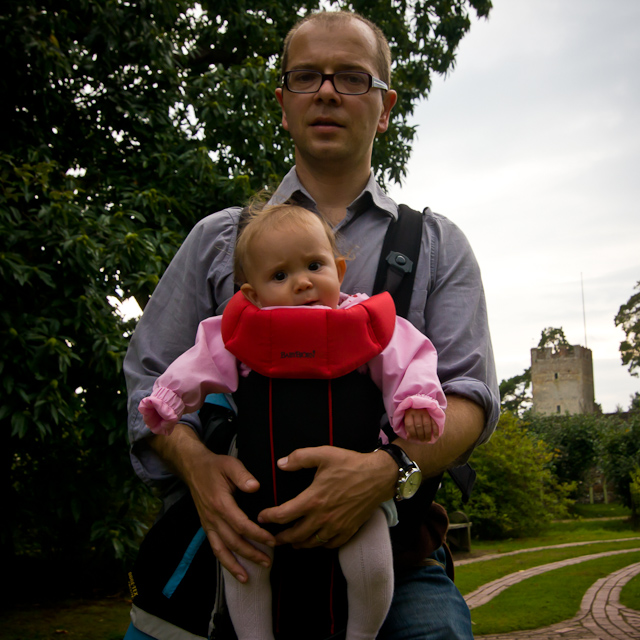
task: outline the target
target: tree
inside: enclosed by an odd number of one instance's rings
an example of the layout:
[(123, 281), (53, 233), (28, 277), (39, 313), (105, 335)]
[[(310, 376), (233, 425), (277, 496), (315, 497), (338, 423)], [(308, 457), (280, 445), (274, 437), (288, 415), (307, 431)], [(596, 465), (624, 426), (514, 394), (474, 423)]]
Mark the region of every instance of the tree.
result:
[[(471, 498), (464, 508), (473, 523), (473, 531), (481, 537), (493, 539), (534, 534), (539, 531), (552, 519), (566, 516), (570, 502), (569, 495), (574, 489), (573, 485), (558, 482), (552, 471), (552, 465), (555, 455), (552, 449), (541, 440), (528, 433), (525, 425), (513, 414), (504, 411), (501, 415), (496, 431), (489, 442), (474, 451), (472, 463), (477, 473), (477, 479)], [(445, 478), (445, 495), (438, 494), (437, 500), (451, 510), (461, 508), (461, 496), (450, 479)]]
[(637, 290), (625, 304), (621, 305), (615, 317), (615, 326), (621, 326), (627, 338), (621, 342), (619, 348), (623, 365), (627, 365), (631, 375), (638, 376), (636, 369), (640, 369), (640, 280), (634, 288)]
[[(126, 448), (125, 390), (120, 368), (134, 323), (121, 317), (112, 303), (134, 296), (143, 306), (189, 228), (210, 211), (245, 201), (254, 192), (279, 180), (292, 161), (292, 145), (280, 129), (280, 113), (272, 94), (278, 82), (278, 55), (283, 37), (299, 16), (319, 6), (319, 1), (140, 0), (134, 3), (106, 0), (42, 0), (27, 3), (6, 0), (0, 20), (4, 41), (0, 143), (0, 274), (3, 280), (0, 317), (1, 377), (0, 426), (2, 453), (0, 497), (5, 508), (1, 533), (3, 556), (31, 549), (62, 556), (101, 551), (123, 556), (140, 530), (138, 515), (145, 498), (131, 478)], [(470, 26), (469, 10), (486, 17), (491, 6), (490, 0), (415, 0), (405, 3), (355, 1), (349, 5), (379, 23), (390, 38), (394, 59), (394, 86), (400, 95), (389, 132), (375, 146), (374, 167), (382, 181), (400, 181), (416, 130), (407, 122), (418, 100), (428, 95), (432, 73), (445, 74), (453, 68), (456, 48)]]
[(635, 471), (640, 465), (640, 413), (636, 412), (609, 416), (602, 437), (600, 445), (601, 450), (600, 455), (603, 469), (606, 478), (614, 482), (617, 493), (623, 503), (631, 509), (636, 509), (632, 496), (632, 485)]
[(577, 492), (573, 497), (577, 498), (582, 485), (590, 484), (593, 472), (600, 464), (601, 442), (608, 418), (597, 414), (585, 414), (544, 416), (540, 414), (528, 414), (524, 423), (529, 432), (545, 442), (555, 454), (551, 467), (560, 483), (574, 483)]
[(532, 401), (531, 390), (531, 368), (529, 367), (520, 374), (500, 382), (499, 388), (501, 403), (501, 409), (512, 413), (521, 417), (524, 412), (531, 408)]
[(571, 348), (571, 346), (567, 340), (562, 327), (558, 328), (550, 327), (543, 329), (540, 340), (538, 344), (538, 348), (551, 348), (553, 353), (558, 353), (561, 348)]
[(640, 466), (636, 466), (631, 475), (630, 492), (631, 501), (632, 509), (632, 516), (636, 517), (640, 511)]

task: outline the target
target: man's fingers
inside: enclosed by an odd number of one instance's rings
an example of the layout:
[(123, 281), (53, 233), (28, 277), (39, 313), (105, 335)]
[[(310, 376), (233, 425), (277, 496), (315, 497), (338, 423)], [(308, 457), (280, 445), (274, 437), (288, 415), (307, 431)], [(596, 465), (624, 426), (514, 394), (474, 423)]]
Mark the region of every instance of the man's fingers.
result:
[(249, 579), (246, 571), (238, 561), (234, 555), (224, 543), (216, 532), (212, 530), (207, 530), (206, 534), (214, 554), (218, 560), (239, 582), (244, 583)]
[(227, 516), (226, 521), (217, 515), (211, 515), (203, 525), (205, 529), (214, 554), (223, 566), (241, 582), (245, 583), (248, 579), (248, 574), (238, 559), (240, 557), (267, 567), (271, 564), (270, 558), (251, 544), (249, 540), (255, 540), (272, 547), (275, 543), (275, 539), (271, 534), (254, 523), (238, 508), (234, 501), (230, 500), (227, 508), (224, 512)]
[(277, 464), (280, 469), (288, 471), (296, 471), (303, 468), (314, 468), (319, 466), (322, 462), (326, 460), (327, 454), (331, 447), (323, 446), (317, 447), (301, 448), (294, 451), (286, 457), (278, 460)]
[(215, 517), (215, 521), (214, 528), (220, 532), (223, 538), (234, 551), (238, 551), (242, 556), (250, 558), (241, 551), (246, 548), (239, 542), (235, 539), (241, 540), (245, 538), (259, 542), (268, 546), (274, 546), (275, 542), (274, 536), (247, 517), (245, 513), (240, 509), (234, 501), (228, 499), (227, 506), (219, 508), (219, 512), (226, 515), (224, 521), (220, 515)]
[(313, 511), (315, 507), (319, 506), (320, 502), (318, 501), (311, 503), (309, 497), (311, 493), (308, 487), (297, 496), (281, 505), (265, 509), (258, 514), (258, 522), (265, 523), (286, 524), (294, 521), (306, 514), (309, 511)]
[(278, 506), (263, 510), (258, 517), (259, 523), (270, 522), (281, 524), (294, 523), (291, 527), (275, 536), (277, 543), (303, 547), (320, 546), (315, 534), (320, 531), (320, 538), (328, 541), (324, 546), (342, 546), (370, 516), (373, 511), (385, 500), (389, 498), (397, 477), (397, 467), (386, 453), (374, 453), (364, 454), (335, 447), (325, 446), (294, 451), (289, 456), (278, 461), (279, 467), (286, 471), (294, 471), (301, 468), (317, 468), (312, 484), (293, 499)]
[(237, 558), (245, 558), (251, 561), (269, 566), (270, 560), (268, 556), (254, 547), (250, 541), (258, 542), (268, 546), (274, 546), (276, 542), (274, 536), (249, 519), (236, 503), (233, 493), (236, 489), (251, 493), (259, 488), (259, 484), (238, 459), (227, 456), (215, 456), (212, 460), (213, 464), (207, 469), (207, 473), (198, 475), (199, 481), (191, 490), (202, 524), (215, 555), (224, 567), (241, 581), (246, 581), (249, 577)]
[(222, 468), (225, 475), (232, 489), (236, 487), (242, 491), (248, 493), (253, 493), (259, 489), (259, 483), (255, 478), (237, 458), (225, 456), (223, 461)]
[[(238, 535), (230, 526), (223, 522), (219, 522), (216, 531), (211, 530), (207, 531), (208, 536), (217, 546), (212, 546), (214, 553), (225, 567), (235, 575), (237, 571), (232, 567), (240, 566), (237, 560), (236, 556), (241, 556), (255, 563), (268, 567), (271, 563), (270, 559), (266, 554), (259, 550), (246, 539)], [(244, 570), (239, 573), (245, 574)], [(257, 528), (262, 531), (258, 526)]]
[(309, 530), (314, 528), (314, 525), (308, 526), (301, 526), (295, 525), (278, 534), (276, 537), (278, 544), (291, 544), (295, 548), (313, 548), (321, 546), (328, 548), (337, 548), (343, 546), (356, 532), (358, 528), (348, 529), (344, 530), (337, 534), (329, 533), (322, 529), (309, 535)]

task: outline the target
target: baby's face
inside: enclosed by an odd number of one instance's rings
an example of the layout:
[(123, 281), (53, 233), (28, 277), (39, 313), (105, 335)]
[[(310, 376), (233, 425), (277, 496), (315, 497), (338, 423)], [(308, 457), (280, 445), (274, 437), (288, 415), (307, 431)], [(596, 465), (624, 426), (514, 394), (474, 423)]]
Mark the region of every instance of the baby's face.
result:
[(284, 306), (319, 305), (334, 308), (338, 307), (340, 288), (346, 268), (344, 258), (335, 258), (327, 235), (319, 220), (312, 220), (310, 225), (302, 225), (296, 228), (273, 229), (260, 235), (251, 244), (245, 272), (248, 282), (241, 288), (249, 300), (259, 307)]

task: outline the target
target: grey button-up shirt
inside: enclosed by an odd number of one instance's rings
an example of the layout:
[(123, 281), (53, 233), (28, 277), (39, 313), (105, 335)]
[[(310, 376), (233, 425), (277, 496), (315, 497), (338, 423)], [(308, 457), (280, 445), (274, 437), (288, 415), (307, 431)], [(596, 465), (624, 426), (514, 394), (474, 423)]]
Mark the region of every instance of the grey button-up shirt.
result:
[[(221, 313), (233, 293), (233, 252), (240, 207), (221, 210), (201, 220), (190, 233), (162, 277), (133, 335), (124, 365), (129, 397), (129, 432), (132, 462), (137, 474), (148, 484), (167, 479), (172, 475), (147, 444), (146, 439), (150, 434), (137, 409), (140, 400), (150, 394), (154, 381), (172, 361), (194, 344), (198, 324), (205, 318)], [(463, 396), (475, 402), (485, 410), (486, 424), (478, 445), (490, 437), (499, 416), (499, 395), (480, 270), (466, 237), (450, 220), (426, 209), (421, 249), (408, 319), (433, 342), (438, 352), (438, 374), (446, 394)], [(348, 207), (346, 216), (335, 228), (339, 247), (348, 260), (342, 291), (371, 294), (384, 237), (391, 219), (397, 217), (397, 204), (383, 192), (372, 176), (360, 196)], [(317, 210), (314, 201), (300, 182), (294, 167), (283, 180), (272, 200), (280, 202), (292, 199), (309, 209)], [(201, 426), (197, 414), (189, 414), (182, 420), (201, 434)]]

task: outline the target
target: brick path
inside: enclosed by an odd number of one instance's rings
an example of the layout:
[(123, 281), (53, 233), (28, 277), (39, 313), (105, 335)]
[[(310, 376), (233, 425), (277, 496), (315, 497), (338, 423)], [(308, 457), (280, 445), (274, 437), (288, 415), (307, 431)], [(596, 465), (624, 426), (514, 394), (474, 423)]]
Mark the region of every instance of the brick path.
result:
[[(640, 612), (623, 607), (619, 602), (620, 591), (627, 582), (640, 573), (640, 562), (623, 568), (596, 582), (586, 593), (582, 601), (579, 613), (572, 619), (541, 629), (483, 636), (476, 636), (478, 640), (640, 640)], [(601, 553), (571, 558), (511, 574), (487, 584), (466, 595), (465, 599), (471, 609), (483, 605), (510, 586), (530, 577), (548, 571), (601, 557), (639, 551), (635, 548)], [(478, 558), (456, 561), (457, 565), (490, 559), (489, 555)], [(514, 555), (519, 552), (511, 552), (498, 556)], [(559, 545), (563, 547), (580, 545)]]

